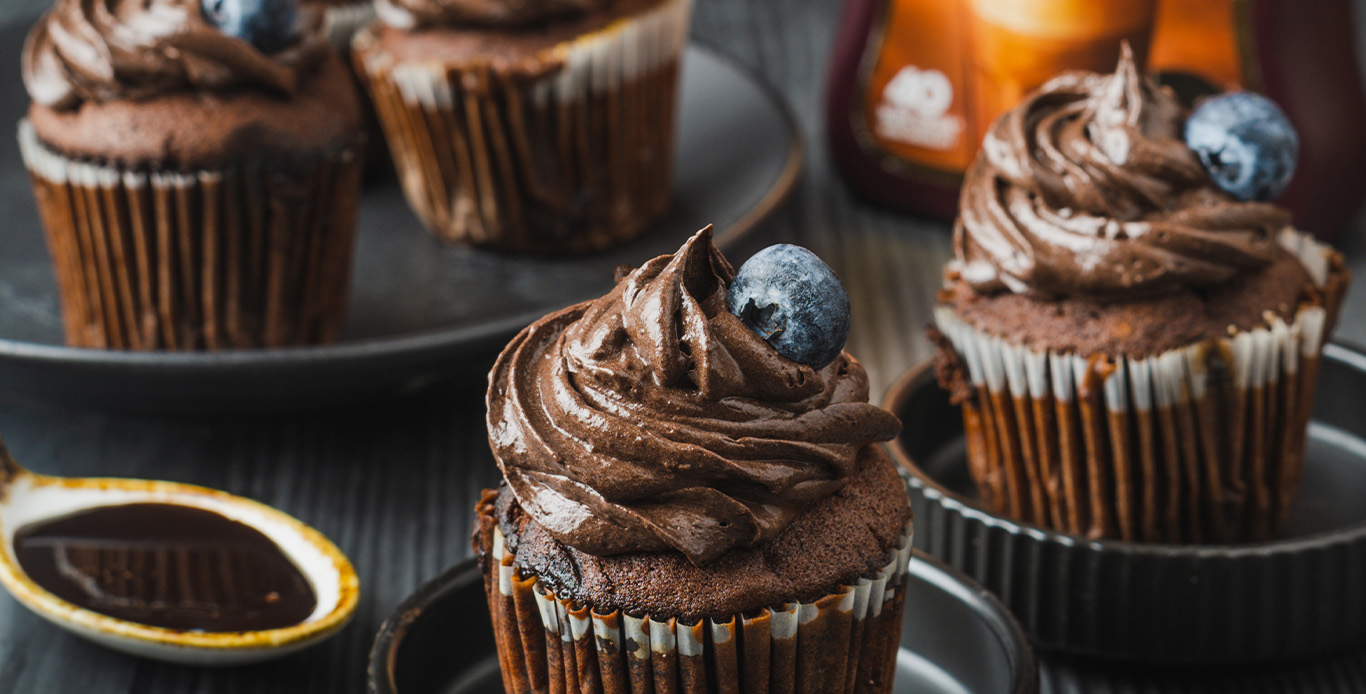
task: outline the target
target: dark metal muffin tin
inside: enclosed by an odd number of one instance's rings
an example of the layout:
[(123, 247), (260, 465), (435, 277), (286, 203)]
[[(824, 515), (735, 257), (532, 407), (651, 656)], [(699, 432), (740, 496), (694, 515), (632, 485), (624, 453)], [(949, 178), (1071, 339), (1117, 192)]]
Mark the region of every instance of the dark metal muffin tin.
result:
[(1298, 505), (1274, 542), (1226, 546), (1178, 546), (1089, 540), (992, 515), (975, 505), (975, 492), (966, 469), (960, 412), (937, 385), (929, 363), (912, 369), (889, 390), (885, 406), (901, 418), (906, 428), (889, 446), (893, 456), (912, 473), (911, 494), (916, 516), (915, 546), (949, 562), (1001, 597), (1041, 648), (1113, 659), (1173, 663), (1239, 663), (1298, 660), (1341, 653), (1366, 642), (1366, 354), (1332, 344), (1327, 349), (1310, 437), (1305, 479)]
[[(996, 598), (944, 563), (918, 552), (911, 563), (902, 640), (894, 692), (924, 694), (1034, 694), (1037, 690), (1037, 672), (1033, 652), (1023, 631)], [(424, 586), (395, 610), (382, 626), (370, 655), (369, 684), (372, 694), (494, 694), (503, 692), (480, 571), (472, 559), (452, 568)]]

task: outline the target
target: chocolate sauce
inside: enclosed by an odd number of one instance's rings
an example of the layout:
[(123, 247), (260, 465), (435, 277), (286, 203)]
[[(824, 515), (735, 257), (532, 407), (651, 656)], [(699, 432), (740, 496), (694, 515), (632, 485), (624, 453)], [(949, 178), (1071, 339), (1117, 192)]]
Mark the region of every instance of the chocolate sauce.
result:
[(73, 515), (20, 528), (13, 542), (20, 567), (32, 580), (55, 595), (81, 607), (124, 620), (164, 628), (217, 632), (253, 631), (286, 627), (301, 623), (312, 613), (318, 600), (307, 580), (273, 541), (254, 528), (207, 510), (171, 504), (140, 503), (91, 509)]

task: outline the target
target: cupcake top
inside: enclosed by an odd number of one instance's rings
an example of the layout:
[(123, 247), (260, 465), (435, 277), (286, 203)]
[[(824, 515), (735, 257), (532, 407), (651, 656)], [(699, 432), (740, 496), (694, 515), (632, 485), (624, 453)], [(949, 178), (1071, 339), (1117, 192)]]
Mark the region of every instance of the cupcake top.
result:
[(55, 110), (73, 110), (85, 102), (138, 101), (162, 95), (191, 91), (219, 92), (238, 87), (251, 87), (287, 95), (294, 93), (301, 79), (327, 55), (328, 48), (317, 12), (304, 11), (292, 42), (273, 54), (264, 53), (244, 39), (228, 35), (205, 19), (200, 0), (59, 0), (55, 6), (31, 31), (23, 52), (23, 80), (34, 102)]
[(284, 0), (60, 0), (29, 33), (23, 52), (23, 78), (33, 101), (27, 113), (37, 139), (48, 149), (71, 159), (136, 169), (218, 170), (250, 157), (268, 155), (276, 166), (358, 149), (364, 139), (359, 102), (352, 79), (323, 32), (322, 8)]
[(1215, 187), (1198, 157), (1182, 138), (1187, 113), (1170, 91), (1139, 75), (1127, 44), (1115, 74), (1067, 73), (1050, 81), (996, 121), (984, 141), (982, 151), (965, 177), (954, 244), (961, 279), (979, 294), (1010, 292), (1040, 298), (1079, 297), (1102, 302), (1156, 296), (1217, 285), (1268, 266), (1278, 258), (1277, 234), (1291, 222), (1287, 212), (1269, 203), (1241, 201)]
[(551, 20), (584, 15), (610, 7), (614, 0), (376, 0), (376, 9), (383, 20), (394, 27), (406, 29), (420, 27), (462, 25), (497, 27), (515, 27)]
[(658, 257), (621, 279), (608, 295), (546, 316), (519, 334), (500, 356), (489, 377), (488, 424), (491, 445), (507, 483), (523, 511), (558, 542), (591, 555), (676, 550), (694, 564), (705, 564), (729, 551), (771, 540), (809, 507), (840, 491), (856, 470), (860, 450), (871, 442), (889, 439), (900, 429), (895, 416), (868, 403), (868, 380), (861, 366), (845, 352), (820, 369), (788, 360), (727, 308), (727, 288), (736, 275), (705, 229), (689, 240), (675, 255)]
[[(504, 484), (496, 493), (487, 492), (479, 508), (480, 528), (496, 523), (522, 576), (533, 576), (557, 597), (608, 615), (617, 610), (633, 616), (677, 617), (690, 624), (705, 618), (721, 619), (795, 601), (810, 602), (833, 592), (837, 587), (876, 577), (904, 541), (911, 512), (905, 486), (896, 466), (880, 446), (864, 446), (857, 455), (855, 471), (839, 491), (811, 503), (774, 537), (759, 547), (735, 549), (699, 567), (679, 552), (637, 552), (605, 556), (589, 555), (556, 541), (545, 528), (530, 519)], [(484, 552), (482, 543), (475, 545), (475, 552)]]

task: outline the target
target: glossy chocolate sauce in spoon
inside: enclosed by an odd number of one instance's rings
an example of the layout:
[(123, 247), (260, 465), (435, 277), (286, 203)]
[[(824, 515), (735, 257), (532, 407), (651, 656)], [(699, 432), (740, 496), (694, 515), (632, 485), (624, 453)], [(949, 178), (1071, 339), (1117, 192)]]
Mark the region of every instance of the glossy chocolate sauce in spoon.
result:
[(163, 628), (217, 632), (269, 630), (299, 624), (311, 615), (318, 601), (308, 581), (276, 544), (258, 530), (211, 511), (174, 504), (138, 503), (97, 508), (19, 528), (13, 543), (20, 567), (34, 582), (55, 595), (78, 606), (119, 619)]

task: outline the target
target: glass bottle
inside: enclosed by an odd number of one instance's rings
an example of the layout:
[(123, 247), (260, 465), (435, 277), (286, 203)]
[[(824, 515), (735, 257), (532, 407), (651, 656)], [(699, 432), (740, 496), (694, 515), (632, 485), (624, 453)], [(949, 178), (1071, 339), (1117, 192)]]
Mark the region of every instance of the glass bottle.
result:
[(1030, 90), (1066, 69), (1113, 70), (1121, 41), (1127, 40), (1155, 74), (1189, 101), (1211, 92), (1240, 88), (1260, 90), (1281, 104), (1301, 134), (1302, 152), (1295, 180), (1279, 202), (1293, 209), (1299, 227), (1330, 237), (1339, 231), (1366, 197), (1366, 168), (1356, 163), (1366, 151), (1366, 101), (1356, 50), (1350, 0), (957, 0), (847, 0), (831, 65), (827, 98), (827, 134), (835, 164), (851, 188), (862, 197), (931, 217), (950, 220), (956, 211), (958, 185), (991, 122)]

